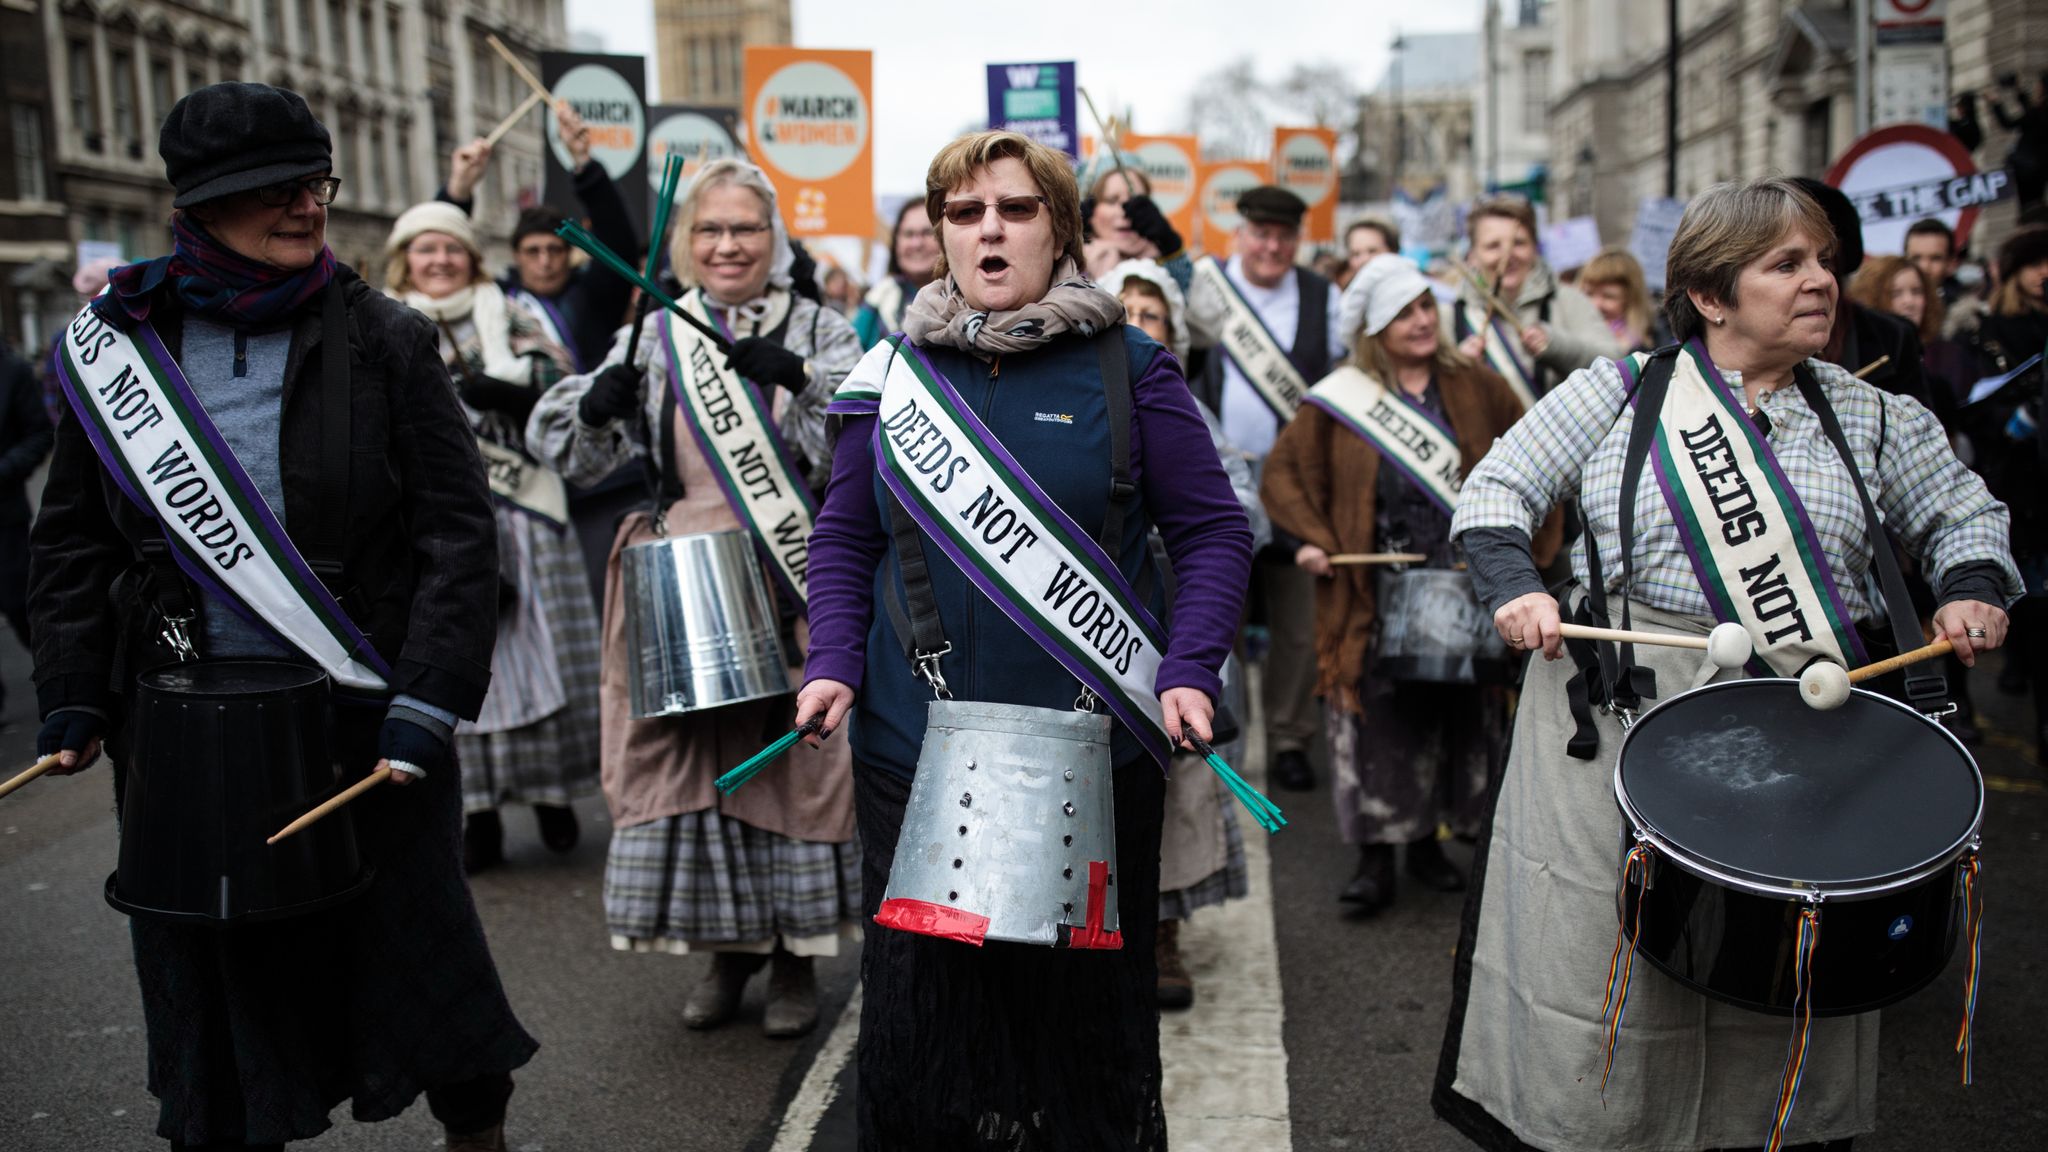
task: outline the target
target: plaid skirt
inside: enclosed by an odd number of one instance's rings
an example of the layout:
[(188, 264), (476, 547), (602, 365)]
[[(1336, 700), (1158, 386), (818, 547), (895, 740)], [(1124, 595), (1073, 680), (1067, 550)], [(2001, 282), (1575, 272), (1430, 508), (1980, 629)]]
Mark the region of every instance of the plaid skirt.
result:
[(1159, 920), (1186, 920), (1198, 909), (1222, 904), (1229, 899), (1241, 899), (1249, 895), (1249, 875), (1242, 832), (1234, 798), (1226, 801), (1222, 811), (1226, 848), (1225, 866), (1188, 887), (1160, 892)]
[(681, 952), (704, 950), (768, 952), (778, 945), (798, 955), (837, 955), (840, 934), (856, 934), (860, 915), (861, 855), (857, 839), (841, 843), (799, 841), (706, 809), (613, 831), (604, 881), (604, 904), (613, 946), (619, 950)]
[[(561, 806), (597, 790), (599, 765), (599, 680), (601, 633), (576, 535), (567, 529), (559, 530), (501, 505), (497, 508), (501, 546), (509, 552), (519, 596), (535, 597), (551, 641), (552, 676), (559, 678), (562, 706), (530, 724), (485, 734), (466, 724), (457, 728), (456, 745), (462, 768), (464, 813), (492, 810), (507, 802)], [(518, 677), (494, 674), (493, 693), (528, 690)]]

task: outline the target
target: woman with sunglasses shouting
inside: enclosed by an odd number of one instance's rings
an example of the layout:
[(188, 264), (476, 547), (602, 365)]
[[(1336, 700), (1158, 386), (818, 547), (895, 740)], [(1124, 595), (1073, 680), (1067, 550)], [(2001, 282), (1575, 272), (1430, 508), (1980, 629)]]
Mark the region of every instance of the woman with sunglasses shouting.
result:
[[(566, 378), (544, 396), (527, 423), (528, 450), (576, 484), (602, 477), (635, 457), (653, 457), (654, 505), (620, 523), (607, 572), (600, 691), (602, 722), (601, 780), (614, 824), (605, 879), (605, 910), (613, 947), (629, 951), (712, 954), (705, 975), (684, 1004), (683, 1023), (690, 1029), (713, 1029), (736, 1018), (748, 979), (768, 966), (770, 988), (761, 1027), (770, 1038), (803, 1036), (818, 1020), (814, 957), (834, 955), (855, 921), (860, 858), (853, 836), (852, 789), (845, 746), (798, 751), (792, 763), (725, 797), (713, 786), (717, 777), (758, 750), (787, 707), (786, 697), (731, 704), (674, 717), (636, 719), (629, 697), (629, 664), (641, 657), (627, 641), (621, 552), (658, 536), (741, 530), (750, 535), (769, 575), (792, 659), (801, 660), (807, 592), (803, 549), (830, 466), (824, 407), (862, 350), (848, 321), (791, 290), (793, 257), (772, 185), (760, 169), (736, 158), (706, 164), (676, 208), (669, 263), (685, 289), (680, 303), (700, 324), (663, 312), (646, 324), (636, 347), (623, 332), (598, 373)], [(722, 332), (722, 345), (698, 328)]]
[[(1015, 132), (986, 131), (950, 142), (928, 167), (925, 207), (942, 243), (937, 276), (907, 308), (903, 332), (868, 351), (830, 407), (839, 424), (831, 481), (810, 547), (813, 640), (795, 715), (821, 719), (828, 742), (850, 724), (855, 806), (863, 845), (862, 912), (879, 920), (864, 937), (857, 1111), (862, 1149), (1164, 1149), (1156, 1001), (1155, 943), (1165, 759), (1189, 734), (1207, 740), (1250, 564), (1251, 532), (1172, 354), (1125, 322), (1124, 306), (1080, 273), (1082, 225), (1074, 173), (1064, 156)], [(899, 848), (913, 860), (905, 819), (934, 697), (998, 705), (1057, 724), (1081, 710), (1105, 714), (1114, 808), (1114, 856), (1105, 891), (1121, 910), (1121, 937), (1102, 932), (1105, 889), (1090, 881), (1087, 922), (1073, 905), (1061, 949), (977, 938), (965, 914), (947, 939), (909, 917), (878, 916)], [(1170, 602), (1146, 542), (1156, 524), (1177, 578)], [(962, 827), (991, 794), (979, 787), (961, 797)]]
[[(502, 1151), (511, 1075), (538, 1047), (511, 1013), (458, 860), (463, 794), (450, 731), (484, 704), (498, 613), (497, 535), (483, 466), (427, 318), (373, 290), (325, 246), (326, 217), (337, 190), (329, 133), (295, 92), (229, 81), (181, 98), (164, 119), (159, 146), (174, 193), (171, 256), (125, 266), (65, 330), (55, 361), (67, 401), (30, 557), (35, 677), (45, 722), (37, 745), (73, 772), (109, 752), (125, 840), (176, 844), (178, 856), (203, 860), (221, 828), (275, 830), (300, 809), (271, 790), (301, 749), (306, 780), (350, 783), (387, 769), (387, 783), (268, 854), (280, 890), (341, 821), (352, 824), (355, 851), (321, 859), (349, 888), (219, 926), (230, 914), (126, 899), (147, 1030), (149, 1088), (161, 1101), (155, 1132), (175, 1149), (270, 1149), (319, 1136), (344, 1099), (361, 1122), (398, 1116), (424, 1091), (451, 1152)], [(163, 739), (159, 728), (180, 683), (213, 692), (171, 707), (241, 719), (225, 738)], [(270, 886), (268, 872), (219, 880), (219, 904)], [(164, 797), (202, 796), (217, 772), (227, 802), (167, 810)], [(308, 709), (288, 708), (280, 685), (316, 685)], [(147, 787), (157, 756), (189, 771)], [(285, 740), (279, 725), (326, 712), (325, 735), (309, 720)], [(265, 852), (254, 831), (224, 864)], [(252, 688), (264, 688), (261, 724), (246, 710)]]

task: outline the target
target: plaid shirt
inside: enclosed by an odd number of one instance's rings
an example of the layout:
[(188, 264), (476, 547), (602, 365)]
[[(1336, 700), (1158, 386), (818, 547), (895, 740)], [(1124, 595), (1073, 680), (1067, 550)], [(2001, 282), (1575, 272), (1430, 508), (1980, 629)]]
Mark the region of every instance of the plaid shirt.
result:
[[(1618, 365), (1603, 357), (1547, 393), (1476, 465), (1461, 491), (1453, 526), (1454, 537), (1476, 527), (1507, 527), (1530, 533), (1555, 502), (1577, 495), (1587, 532), (1573, 546), (1572, 571), (1582, 584), (1588, 584), (1587, 540), (1597, 540), (1607, 590), (1621, 588), (1618, 514), (1624, 458), (1634, 413), (1623, 410), (1627, 387)], [(2024, 590), (2009, 553), (2009, 512), (1952, 453), (1941, 425), (1919, 402), (1878, 390), (1831, 363), (1808, 361), (1836, 415), (1885, 525), (1937, 576), (1969, 562), (1994, 562), (2002, 572), (2005, 597), (2016, 598)], [(1768, 442), (1814, 525), (1846, 607), (1860, 621), (1873, 615), (1865, 582), (1873, 557), (1860, 499), (1817, 415), (1797, 389), (1788, 387), (1762, 395), (1759, 408), (1769, 417)], [(1661, 490), (1647, 466), (1636, 487), (1633, 600), (1669, 611), (1703, 617), (1713, 615)], [(1738, 393), (1742, 386), (1739, 372), (1723, 370), (1723, 377)]]

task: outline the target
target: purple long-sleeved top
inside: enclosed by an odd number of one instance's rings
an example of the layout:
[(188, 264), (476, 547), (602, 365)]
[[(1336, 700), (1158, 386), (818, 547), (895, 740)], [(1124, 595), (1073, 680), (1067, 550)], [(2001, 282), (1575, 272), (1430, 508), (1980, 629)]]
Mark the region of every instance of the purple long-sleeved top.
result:
[[(1252, 556), (1252, 535), (1176, 360), (1160, 349), (1134, 384), (1130, 473), (1142, 496), (1142, 512), (1162, 536), (1176, 579), (1166, 650), (1155, 683), (1155, 692), (1192, 687), (1217, 700), (1221, 694), (1220, 671), (1238, 627)], [(873, 441), (875, 415), (846, 417), (836, 445), (831, 478), (810, 539), (808, 575), (810, 640), (805, 680), (830, 679), (861, 688), (876, 574), (888, 545), (888, 532), (876, 501)]]

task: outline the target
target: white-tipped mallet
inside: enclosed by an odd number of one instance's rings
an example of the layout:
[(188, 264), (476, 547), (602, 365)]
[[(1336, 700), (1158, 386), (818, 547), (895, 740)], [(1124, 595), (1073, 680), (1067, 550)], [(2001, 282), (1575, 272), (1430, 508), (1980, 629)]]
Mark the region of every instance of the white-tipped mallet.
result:
[(1565, 623), (1560, 625), (1560, 634), (1566, 638), (1683, 648), (1706, 652), (1709, 661), (1721, 669), (1740, 668), (1752, 655), (1752, 642), (1747, 630), (1740, 624), (1729, 622), (1718, 625), (1706, 636), (1687, 635), (1614, 629)]
[(1922, 647), (1851, 671), (1832, 661), (1817, 661), (1803, 670), (1798, 679), (1801, 697), (1813, 709), (1824, 711), (1841, 707), (1848, 699), (1853, 685), (1923, 660), (1948, 654), (1953, 648), (1952, 643), (1944, 637)]

